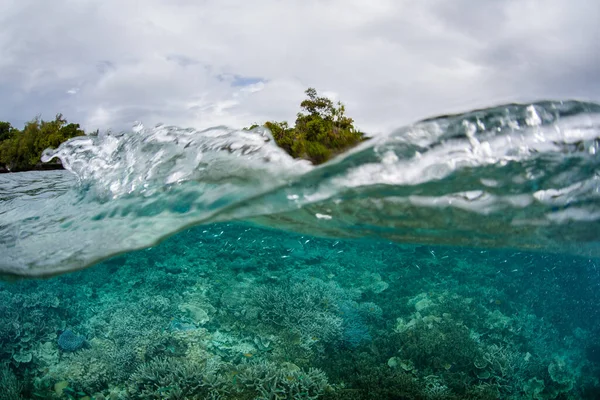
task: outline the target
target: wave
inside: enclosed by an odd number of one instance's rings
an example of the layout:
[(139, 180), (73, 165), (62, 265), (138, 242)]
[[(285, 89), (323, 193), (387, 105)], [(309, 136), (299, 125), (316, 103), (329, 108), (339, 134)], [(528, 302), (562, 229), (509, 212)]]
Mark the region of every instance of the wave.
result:
[(221, 127), (200, 131), (169, 126), (146, 128), (140, 124), (130, 131), (74, 138), (43, 155), (44, 162), (58, 156), (70, 174), (59, 172), (13, 174), (0, 176), (0, 255), (0, 272), (10, 275), (45, 276), (80, 269), (116, 254), (150, 246), (175, 233), (193, 225), (238, 220), (320, 236), (347, 237), (374, 237), (399, 242), (541, 250), (593, 256), (600, 256), (600, 104), (572, 101), (547, 101), (530, 104), (514, 104), (427, 119), (370, 140), (319, 168), (301, 160), (294, 160), (276, 145), (268, 130), (260, 128), (247, 132)]

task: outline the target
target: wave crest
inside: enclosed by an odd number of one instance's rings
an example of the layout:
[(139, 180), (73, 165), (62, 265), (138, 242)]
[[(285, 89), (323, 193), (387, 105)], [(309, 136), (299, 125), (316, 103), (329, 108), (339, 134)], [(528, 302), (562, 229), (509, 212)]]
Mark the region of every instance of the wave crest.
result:
[[(1, 200), (3, 223), (0, 227), (0, 251), (8, 256), (0, 262), (1, 272), (22, 275), (46, 275), (80, 268), (117, 253), (150, 246), (165, 237), (194, 224), (243, 219), (270, 226), (320, 235), (343, 237), (374, 236), (396, 241), (493, 247), (509, 247), (600, 255), (600, 158), (600, 106), (589, 102), (545, 102), (526, 105), (513, 104), (425, 120), (371, 140), (321, 167), (311, 167), (307, 162), (294, 160), (276, 146), (267, 130), (237, 131), (221, 127), (202, 131), (161, 126), (149, 130), (140, 125), (131, 132), (75, 138), (44, 154), (44, 161), (59, 156), (64, 166), (76, 176), (80, 185), (59, 185), (32, 196), (28, 188), (42, 186), (49, 175), (22, 175), (20, 184), (12, 185), (11, 194)], [(68, 176), (54, 172), (53, 179), (64, 182)]]

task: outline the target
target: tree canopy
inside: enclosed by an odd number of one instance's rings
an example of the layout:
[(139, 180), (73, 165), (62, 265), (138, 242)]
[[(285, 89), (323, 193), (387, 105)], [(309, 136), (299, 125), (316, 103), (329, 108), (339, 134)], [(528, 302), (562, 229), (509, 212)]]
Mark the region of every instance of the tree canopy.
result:
[(57, 114), (54, 120), (48, 121), (44, 121), (39, 116), (26, 123), (22, 130), (15, 128), (8, 122), (0, 122), (0, 167), (4, 166), (8, 171), (21, 171), (34, 169), (42, 167), (41, 158), (42, 152), (47, 148), (56, 148), (63, 142), (73, 137), (83, 135), (86, 133), (81, 129), (79, 124), (72, 123), (68, 123), (62, 114)]
[[(316, 164), (320, 164), (368, 139), (365, 134), (355, 128), (353, 119), (345, 115), (345, 106), (340, 102), (335, 103), (327, 97), (320, 97), (314, 88), (310, 88), (305, 91), (307, 99), (303, 100), (300, 105), (302, 111), (298, 113), (294, 127), (290, 127), (287, 122), (267, 121), (263, 125), (271, 131), (277, 144), (295, 158), (305, 158)], [(258, 126), (254, 125), (248, 129)]]

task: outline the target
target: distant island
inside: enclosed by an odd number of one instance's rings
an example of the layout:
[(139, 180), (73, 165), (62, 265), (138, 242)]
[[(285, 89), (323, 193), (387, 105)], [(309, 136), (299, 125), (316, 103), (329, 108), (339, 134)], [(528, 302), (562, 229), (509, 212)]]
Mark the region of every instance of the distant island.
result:
[[(305, 91), (307, 98), (300, 103), (301, 110), (298, 114), (293, 128), (286, 122), (268, 121), (261, 125), (271, 130), (276, 144), (293, 157), (310, 160), (313, 164), (320, 164), (368, 139), (365, 134), (355, 128), (353, 119), (345, 116), (345, 106), (340, 102), (335, 103), (327, 97), (319, 97), (315, 88), (310, 88)], [(59, 113), (53, 121), (44, 121), (39, 116), (26, 123), (22, 130), (15, 128), (8, 122), (0, 122), (0, 172), (14, 172), (34, 170), (62, 169), (59, 159), (49, 163), (41, 163), (42, 152), (47, 148), (55, 148), (68, 139), (86, 134), (79, 124), (69, 122)], [(243, 129), (250, 130), (260, 126), (255, 124)]]

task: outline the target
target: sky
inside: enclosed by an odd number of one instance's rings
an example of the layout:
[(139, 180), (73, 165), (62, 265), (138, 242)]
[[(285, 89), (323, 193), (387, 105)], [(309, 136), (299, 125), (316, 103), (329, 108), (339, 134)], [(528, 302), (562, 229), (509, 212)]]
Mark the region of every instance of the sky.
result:
[(385, 132), (426, 117), (513, 102), (529, 102), (542, 99), (580, 99), (600, 102), (600, 1), (592, 0), (221, 0), (0, 0), (0, 119), (19, 127), (37, 115), (50, 120), (58, 113), (90, 130), (125, 130), (140, 121), (149, 126), (159, 123), (202, 129), (219, 124), (237, 128), (270, 120), (294, 121), (306, 88), (315, 87), (319, 93), (343, 102), (359, 129), (372, 134)]

